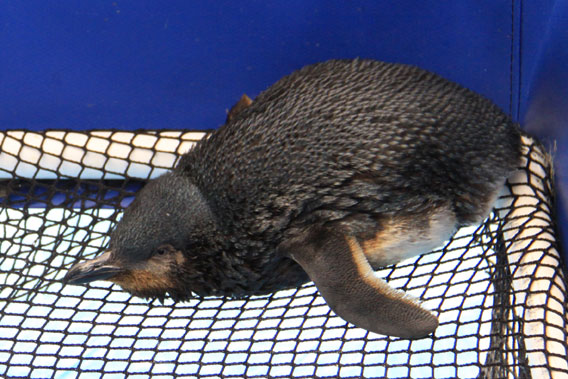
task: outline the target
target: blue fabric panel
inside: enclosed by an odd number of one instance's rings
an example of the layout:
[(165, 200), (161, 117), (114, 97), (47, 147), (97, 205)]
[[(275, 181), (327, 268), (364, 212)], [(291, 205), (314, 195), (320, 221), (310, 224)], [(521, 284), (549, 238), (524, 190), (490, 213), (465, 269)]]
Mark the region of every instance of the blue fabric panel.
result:
[(333, 58), (364, 57), (416, 64), (455, 80), (491, 98), (507, 111), (511, 110), (511, 51), (512, 1), (461, 1), (457, 2), (377, 1), (228, 1), (203, 2), (175, 1), (154, 1), (4, 0), (0, 5), (0, 127), (6, 129), (94, 129), (180, 128), (203, 129), (216, 128), (224, 122), (225, 111), (244, 93), (254, 96), (282, 76), (306, 64)]
[(525, 69), (524, 80), (526, 84), (521, 88), (524, 95), (521, 118), (525, 129), (545, 142), (553, 153), (555, 163), (559, 226), (563, 242), (568, 236), (568, 80), (568, 2), (561, 0), (557, 1), (525, 2), (523, 12), (526, 16), (522, 57)]

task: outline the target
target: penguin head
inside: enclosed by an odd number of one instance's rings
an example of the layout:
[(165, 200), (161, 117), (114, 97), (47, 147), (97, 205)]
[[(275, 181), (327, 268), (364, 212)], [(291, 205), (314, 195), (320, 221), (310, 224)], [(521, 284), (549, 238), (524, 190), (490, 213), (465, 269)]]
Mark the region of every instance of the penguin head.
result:
[[(199, 280), (203, 275), (199, 268), (199, 257), (209, 254), (210, 246), (208, 242), (215, 223), (209, 206), (199, 190), (190, 179), (175, 172), (171, 172), (149, 182), (139, 193), (134, 201), (126, 210), (111, 235), (108, 249), (94, 259), (75, 264), (66, 275), (65, 282), (72, 284), (82, 284), (98, 280), (106, 280), (118, 284), (125, 290), (138, 297), (162, 299), (168, 295), (175, 300), (185, 300), (190, 297), (192, 292), (199, 292)], [(193, 287), (188, 289), (188, 282)]]

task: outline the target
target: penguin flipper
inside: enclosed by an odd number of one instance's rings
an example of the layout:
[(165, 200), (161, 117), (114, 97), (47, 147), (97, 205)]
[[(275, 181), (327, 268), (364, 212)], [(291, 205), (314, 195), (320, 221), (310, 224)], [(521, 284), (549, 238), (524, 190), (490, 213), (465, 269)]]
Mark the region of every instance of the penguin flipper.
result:
[(422, 338), (434, 332), (438, 325), (438, 319), (429, 311), (421, 307), (415, 299), (391, 287), (384, 281), (376, 276), (361, 247), (355, 238), (328, 231), (310, 231), (302, 237), (283, 242), (279, 249), (301, 265), (333, 311), (345, 320), (361, 328), (380, 334), (408, 338)]

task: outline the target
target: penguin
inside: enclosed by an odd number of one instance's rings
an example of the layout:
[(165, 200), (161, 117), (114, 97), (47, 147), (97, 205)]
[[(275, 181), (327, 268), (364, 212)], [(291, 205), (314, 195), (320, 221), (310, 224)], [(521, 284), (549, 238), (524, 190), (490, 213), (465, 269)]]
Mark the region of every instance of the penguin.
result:
[(125, 211), (110, 236), (108, 248), (94, 259), (76, 263), (63, 278), (68, 284), (81, 284), (103, 279), (117, 284), (134, 296), (185, 301), (195, 296), (218, 296), (241, 297), (271, 293), (312, 281), (334, 313), (356, 326), (375, 333), (409, 339), (426, 337), (437, 330), (437, 315), (421, 306), (419, 300), (391, 287), (373, 271), (439, 247), (461, 227), (479, 223), (489, 214), (508, 176), (520, 165), (520, 128), (491, 101), (459, 85), (418, 67), (366, 59), (343, 59), (309, 65), (281, 79), (250, 101), (244, 98), (232, 109), (226, 123), (191, 148), (171, 171), (148, 182)]

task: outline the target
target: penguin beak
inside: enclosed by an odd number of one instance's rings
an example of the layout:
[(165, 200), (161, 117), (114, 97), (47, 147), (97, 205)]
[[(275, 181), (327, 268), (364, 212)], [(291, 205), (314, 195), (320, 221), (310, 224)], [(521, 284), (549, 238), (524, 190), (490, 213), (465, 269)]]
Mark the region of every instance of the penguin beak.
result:
[(67, 273), (63, 280), (66, 284), (85, 284), (93, 281), (102, 280), (108, 280), (120, 273), (124, 271), (122, 268), (116, 265), (111, 263), (111, 251), (109, 249), (99, 256), (93, 259), (75, 264)]

